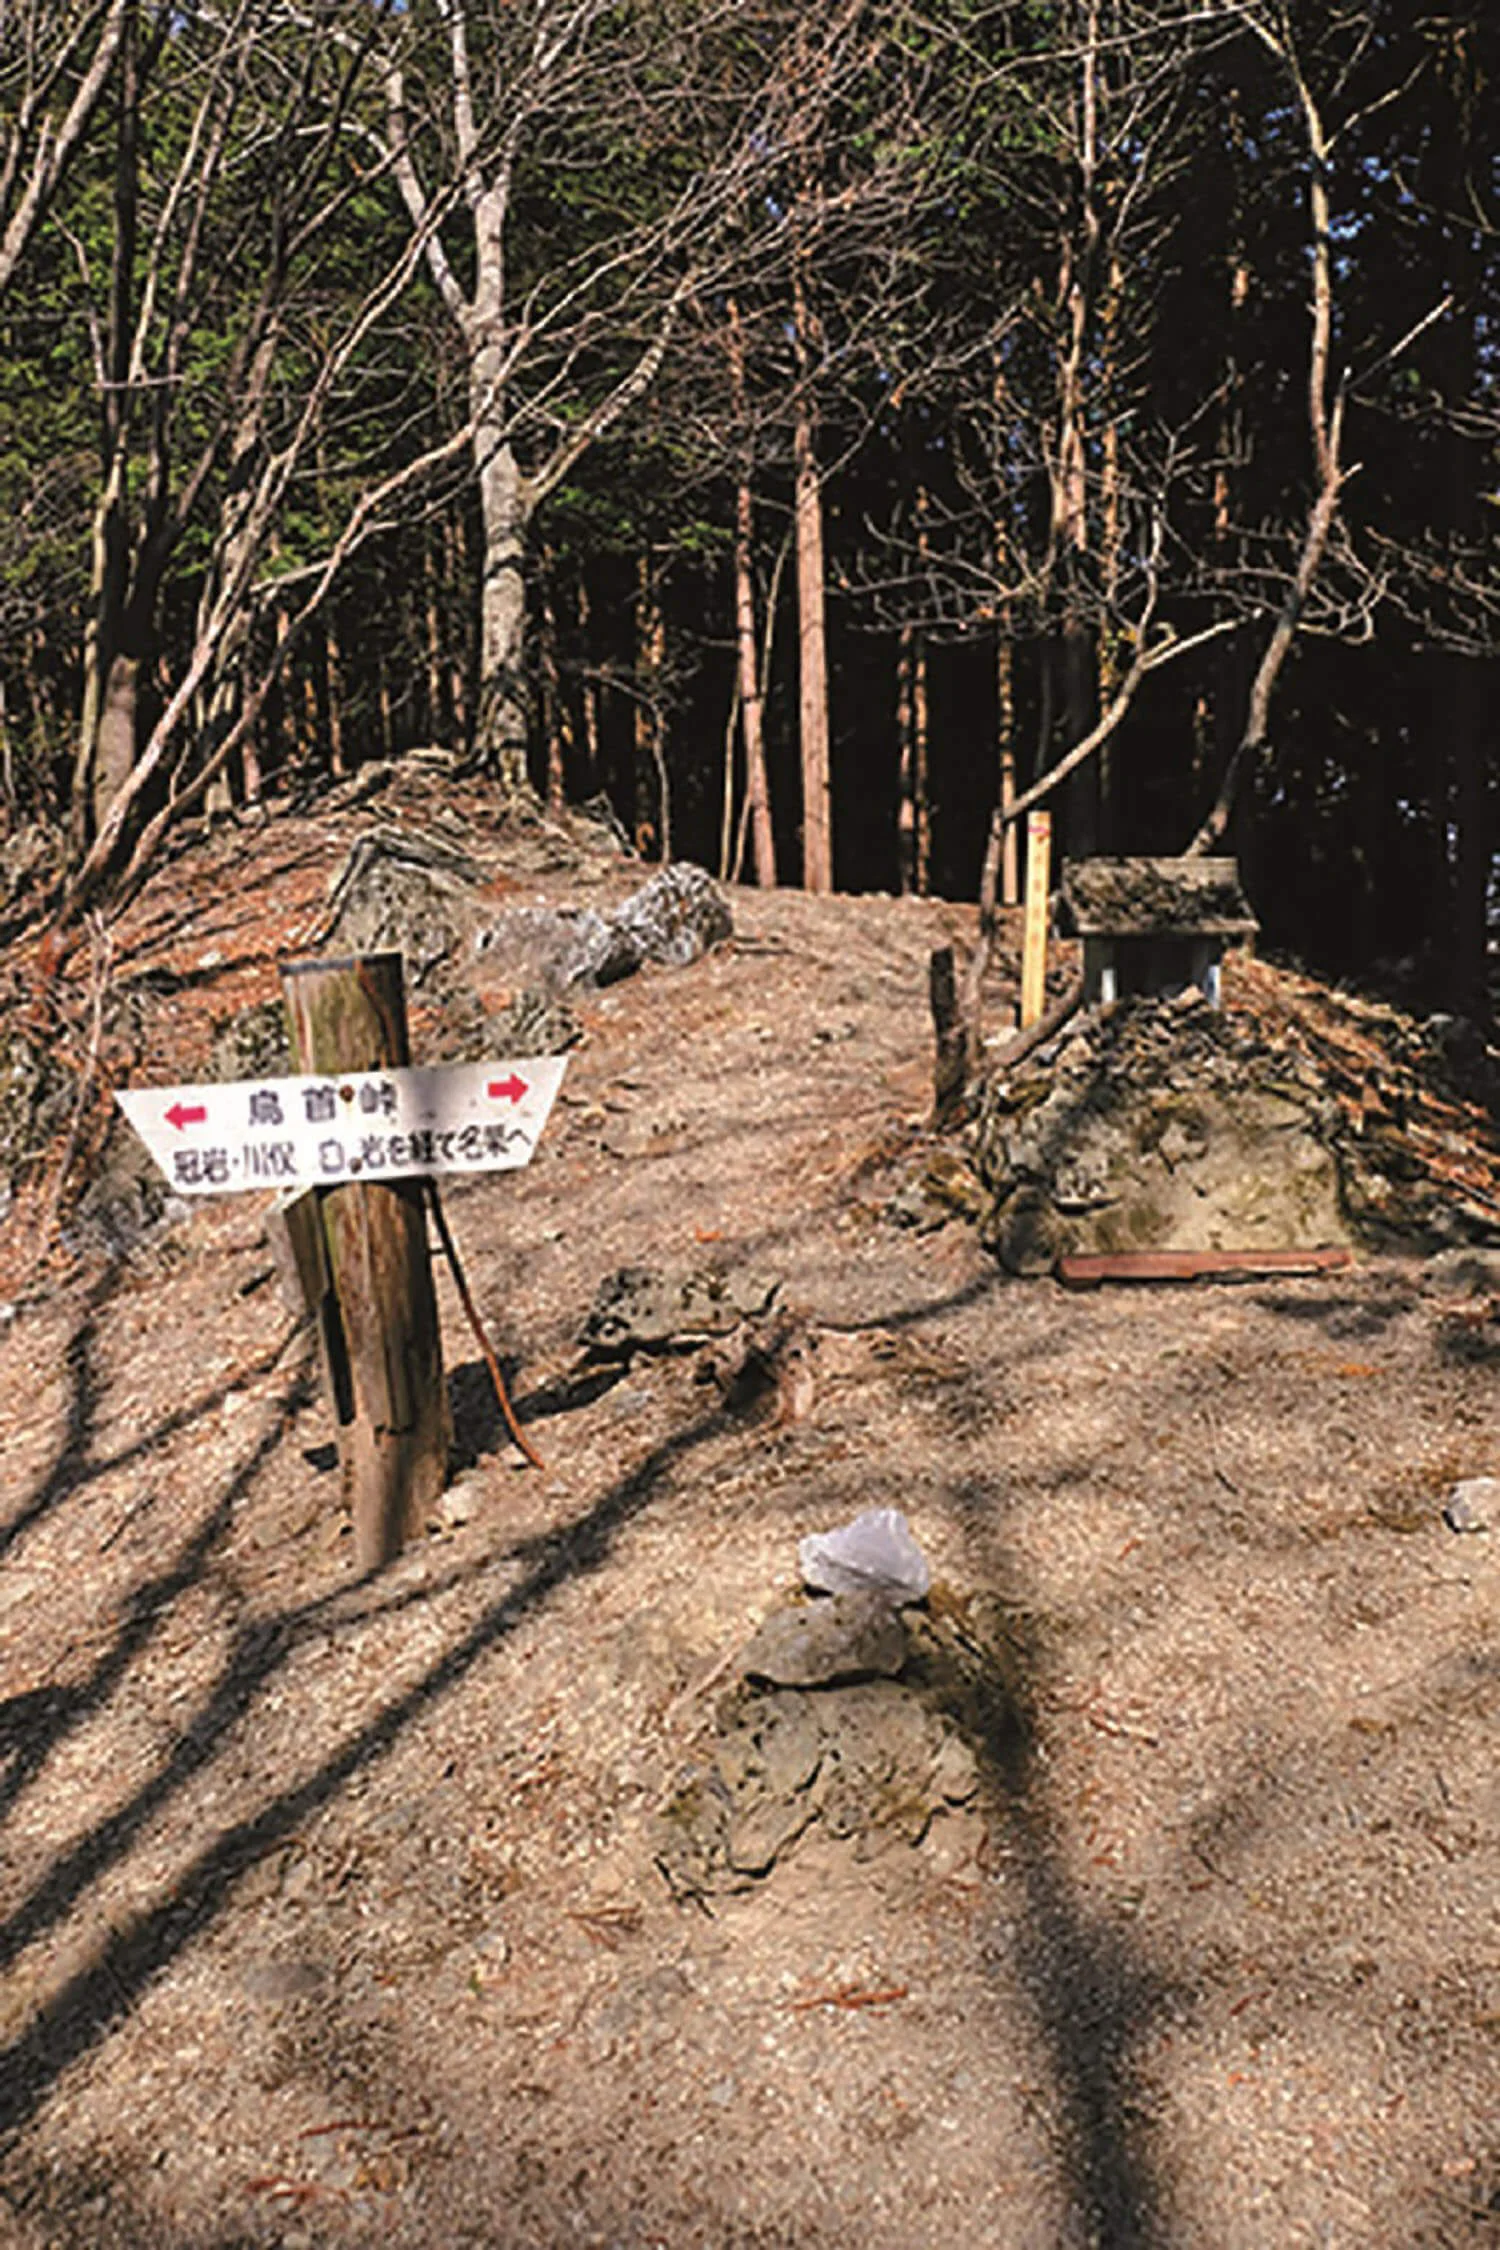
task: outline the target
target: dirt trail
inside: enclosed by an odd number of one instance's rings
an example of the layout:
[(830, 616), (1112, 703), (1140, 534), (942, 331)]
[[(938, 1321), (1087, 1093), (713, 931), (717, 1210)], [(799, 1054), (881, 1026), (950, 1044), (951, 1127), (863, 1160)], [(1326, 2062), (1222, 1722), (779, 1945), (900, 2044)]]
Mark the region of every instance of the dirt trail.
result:
[[(1371, 1260), (1330, 1281), (1082, 1296), (1001, 1276), (967, 1224), (896, 1225), (889, 1205), (927, 1155), (926, 954), (966, 918), (938, 904), (735, 893), (736, 939), (687, 970), (650, 970), (581, 1003), (586, 1035), (534, 1166), (451, 1190), (453, 1226), (548, 1472), (527, 1470), (497, 1426), (450, 1284), (439, 1286), (460, 1433), (474, 1459), (432, 1536), (373, 1587), (352, 1584), (307, 1344), (276, 1301), (255, 1197), (205, 1205), (120, 1263), (87, 1265), (19, 1306), (0, 1340), (0, 2240), (20, 2246), (529, 2245), (1193, 2246), (1485, 2244), (1500, 2231), (1500, 1531), (1455, 1536), (1439, 1512), (1454, 1477), (1497, 1473), (1495, 1276), (1482, 1260)], [(656, 1813), (712, 1737), (725, 1663), (795, 1580), (797, 1539), (873, 1504), (905, 1508), (959, 1630), (982, 1642), (1001, 1692), (973, 1726), (982, 1797), (870, 1848), (812, 1829), (760, 1885), (702, 1908), (674, 1903), (652, 1855)], [(273, 992), (273, 963), (365, 815), (266, 835), (185, 859), (123, 943), (129, 965), (210, 960), (149, 1033), (142, 1074), (201, 1069), (211, 1014)], [(601, 1279), (626, 1263), (773, 1273), (817, 1339), (805, 1412), (726, 1411), (687, 1356), (637, 1357), (617, 1379), (575, 1380), (578, 1335)], [(566, 897), (568, 872), (511, 865), (507, 897)]]

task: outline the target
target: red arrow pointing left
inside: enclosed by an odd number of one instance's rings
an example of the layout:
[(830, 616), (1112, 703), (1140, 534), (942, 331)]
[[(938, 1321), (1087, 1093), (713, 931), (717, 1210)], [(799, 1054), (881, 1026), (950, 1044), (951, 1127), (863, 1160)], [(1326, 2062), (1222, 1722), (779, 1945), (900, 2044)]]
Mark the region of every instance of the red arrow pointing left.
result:
[(506, 1099), (516, 1103), (528, 1090), (527, 1084), (513, 1073), (507, 1080), (488, 1083), (486, 1090), (490, 1099)]
[(167, 1121), (171, 1123), (180, 1131), (190, 1124), (200, 1124), (206, 1121), (207, 1109), (203, 1106), (189, 1106), (177, 1101), (164, 1113)]

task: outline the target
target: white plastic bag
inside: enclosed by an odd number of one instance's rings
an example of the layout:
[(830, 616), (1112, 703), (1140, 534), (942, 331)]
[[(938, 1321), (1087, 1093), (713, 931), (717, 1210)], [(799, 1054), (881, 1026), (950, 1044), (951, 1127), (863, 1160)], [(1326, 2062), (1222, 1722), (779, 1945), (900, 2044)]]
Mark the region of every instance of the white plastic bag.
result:
[(1450, 1530), (1463, 1533), (1482, 1533), (1500, 1524), (1500, 1478), (1485, 1476), (1456, 1482), (1441, 1513)]
[(931, 1571), (901, 1511), (894, 1509), (868, 1509), (840, 1529), (808, 1535), (799, 1544), (799, 1560), (804, 1583), (812, 1590), (838, 1594), (872, 1590), (886, 1594), (895, 1605), (923, 1601), (931, 1585)]

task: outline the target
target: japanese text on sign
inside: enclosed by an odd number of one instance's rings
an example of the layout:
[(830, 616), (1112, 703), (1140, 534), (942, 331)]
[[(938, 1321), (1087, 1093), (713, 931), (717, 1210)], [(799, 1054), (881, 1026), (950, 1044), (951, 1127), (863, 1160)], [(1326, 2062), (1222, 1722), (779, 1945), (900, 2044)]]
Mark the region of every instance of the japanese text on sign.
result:
[(173, 1187), (186, 1195), (267, 1187), (298, 1187), (521, 1167), (530, 1160), (567, 1066), (563, 1057), (330, 1076), (305, 1076), (204, 1086), (125, 1090), (116, 1098)]

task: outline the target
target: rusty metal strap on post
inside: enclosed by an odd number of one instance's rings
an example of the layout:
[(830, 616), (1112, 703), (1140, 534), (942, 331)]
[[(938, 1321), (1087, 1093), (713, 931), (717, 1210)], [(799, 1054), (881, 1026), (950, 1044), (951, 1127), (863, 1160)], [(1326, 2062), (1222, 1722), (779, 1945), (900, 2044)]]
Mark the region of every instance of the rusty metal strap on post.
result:
[(467, 1282), (434, 1178), (428, 1177), (426, 1185), (437, 1230), (464, 1311), (486, 1363), (505, 1422), (516, 1444), (531, 1465), (545, 1472), (546, 1465), (522, 1430), (507, 1393), (498, 1361), (488, 1339)]

